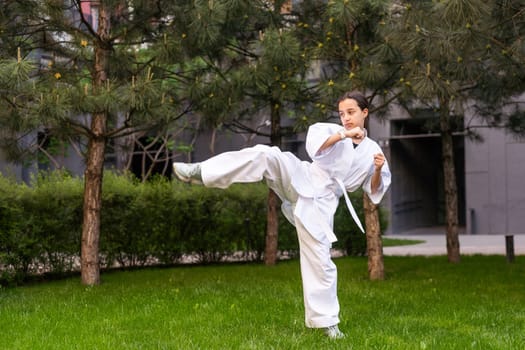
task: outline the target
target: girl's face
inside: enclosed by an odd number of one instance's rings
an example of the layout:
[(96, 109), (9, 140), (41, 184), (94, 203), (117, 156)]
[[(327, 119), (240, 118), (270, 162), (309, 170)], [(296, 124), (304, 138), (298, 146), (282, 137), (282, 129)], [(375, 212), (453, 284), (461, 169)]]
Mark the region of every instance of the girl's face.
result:
[(359, 127), (363, 128), (365, 119), (368, 115), (368, 109), (361, 110), (357, 103), (354, 99), (345, 99), (339, 103), (338, 109), (341, 122), (345, 129), (349, 130), (355, 127)]

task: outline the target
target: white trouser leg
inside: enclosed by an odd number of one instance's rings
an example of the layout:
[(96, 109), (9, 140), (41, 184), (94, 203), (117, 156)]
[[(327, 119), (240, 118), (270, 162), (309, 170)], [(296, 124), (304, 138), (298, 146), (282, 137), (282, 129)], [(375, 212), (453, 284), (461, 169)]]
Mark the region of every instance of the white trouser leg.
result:
[[(234, 183), (240, 183), (257, 182), (265, 179), (269, 187), (273, 189), (281, 199), (293, 203), (297, 203), (298, 195), (291, 185), (291, 178), (299, 169), (301, 161), (290, 152), (282, 152), (276, 147), (260, 145), (238, 151), (222, 153), (201, 163), (201, 174), (204, 185), (208, 187), (225, 188)], [(321, 241), (315, 238), (304, 228), (299, 219), (295, 217), (295, 221), (300, 247), (300, 257), (305, 309), (305, 322), (307, 327), (316, 328), (328, 327), (339, 323), (339, 305), (337, 297), (337, 274), (336, 267), (331, 259), (330, 252), (331, 242), (324, 236)]]
[(243, 149), (239, 151), (226, 152), (213, 157), (201, 163), (201, 174), (204, 185), (208, 187), (225, 188), (234, 183), (242, 183), (257, 182), (265, 179), (269, 187), (273, 189), (281, 199), (293, 202), (297, 201), (297, 195), (291, 184), (291, 176), (295, 172), (301, 161), (291, 153), (287, 152), (282, 152), (279, 148), (262, 145), (258, 145), (253, 147)]
[(305, 311), (305, 323), (307, 327), (314, 328), (322, 328), (331, 326), (339, 323), (339, 304), (337, 294), (337, 271), (336, 266), (331, 258), (330, 252), (331, 244), (327, 238), (322, 241), (315, 239), (304, 227), (297, 216), (295, 220), (297, 230), (300, 248), (300, 260), (304, 299)]

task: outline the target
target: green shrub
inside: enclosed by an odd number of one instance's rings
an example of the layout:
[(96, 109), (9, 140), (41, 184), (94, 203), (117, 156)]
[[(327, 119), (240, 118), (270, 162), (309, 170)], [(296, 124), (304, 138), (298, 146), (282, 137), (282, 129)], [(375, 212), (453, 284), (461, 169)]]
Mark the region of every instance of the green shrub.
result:
[(180, 228), (182, 217), (173, 211), (178, 210), (179, 199), (170, 181), (164, 178), (159, 177), (150, 182), (146, 183), (140, 184), (138, 193), (133, 203), (132, 208), (133, 216), (139, 220), (134, 221), (136, 233), (142, 237), (141, 241), (145, 251), (150, 255), (155, 256), (162, 264), (171, 264), (179, 261), (184, 253), (184, 246)]
[(146, 259), (145, 254), (139, 246), (141, 238), (145, 235), (138, 230), (141, 228), (136, 226), (140, 223), (142, 217), (137, 215), (133, 210), (136, 199), (141, 188), (139, 183), (133, 177), (126, 175), (117, 175), (111, 172), (107, 171), (104, 175), (102, 194), (102, 206), (101, 217), (100, 238), (99, 242), (100, 246), (101, 263), (102, 267), (110, 267), (117, 263), (123, 266), (134, 266), (144, 264)]
[(41, 271), (52, 271), (58, 273), (70, 271), (74, 268), (80, 256), (80, 246), (82, 211), (83, 180), (73, 177), (65, 172), (55, 171), (53, 172), (41, 172), (32, 179), (31, 191), (24, 191), (21, 201), (24, 211), (23, 231), (38, 241), (38, 255), (33, 257), (33, 265)]
[[(134, 176), (107, 171), (104, 176), (102, 202), (100, 246), (101, 268), (119, 266), (141, 266), (149, 264), (171, 264), (185, 262), (191, 257), (190, 261), (204, 263), (217, 262), (233, 257), (248, 260), (261, 260), (265, 249), (268, 189), (263, 183), (247, 184), (236, 184), (225, 190), (194, 186), (160, 177), (141, 184)], [(10, 281), (19, 281), (29, 275), (43, 272), (64, 273), (78, 269), (81, 242), (83, 181), (62, 172), (40, 173), (33, 178), (30, 187), (0, 176), (0, 279)], [(335, 232), (339, 239), (335, 246), (352, 255), (364, 255), (366, 251), (366, 238), (356, 227), (342, 199), (335, 217)], [(292, 257), (297, 254), (298, 244), (295, 229), (279, 211), (279, 249)], [(358, 214), (363, 217), (362, 192), (351, 194), (351, 199)]]
[(0, 270), (0, 279), (8, 281), (15, 281), (22, 278), (29, 272), (32, 257), (36, 255), (34, 251), (36, 243), (34, 238), (24, 233), (23, 229), (24, 217), (24, 212), (20, 202), (20, 197), (24, 190), (23, 185), (19, 185), (12, 179), (0, 176)]

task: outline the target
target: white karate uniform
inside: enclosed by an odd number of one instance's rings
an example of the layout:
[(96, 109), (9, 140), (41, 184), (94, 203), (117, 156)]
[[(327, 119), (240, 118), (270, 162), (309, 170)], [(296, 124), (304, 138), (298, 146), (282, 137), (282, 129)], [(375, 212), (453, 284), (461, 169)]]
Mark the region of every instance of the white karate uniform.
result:
[[(226, 188), (233, 183), (257, 182), (264, 179), (268, 185), (282, 199), (282, 210), (285, 216), (297, 229), (300, 251), (300, 259), (305, 309), (305, 322), (307, 327), (314, 328), (328, 327), (339, 323), (339, 305), (337, 295), (337, 271), (330, 254), (331, 244), (337, 240), (333, 230), (333, 218), (338, 205), (340, 196), (344, 195), (350, 211), (354, 210), (345, 191), (354, 191), (361, 186), (375, 204), (379, 203), (390, 184), (390, 171), (386, 161), (382, 168), (382, 184), (376, 193), (371, 194), (371, 177), (374, 171), (373, 155), (382, 152), (377, 143), (366, 137), (355, 149), (351, 139), (346, 139), (335, 144), (322, 152), (318, 151), (326, 139), (343, 128), (339, 125), (330, 123), (316, 123), (309, 127), (306, 140), (306, 149), (313, 162), (302, 161), (290, 152), (282, 152), (279, 148), (263, 145), (259, 145), (237, 151), (222, 153), (201, 163), (201, 174), (204, 185), (208, 187)], [(360, 226), (359, 220), (355, 213), (351, 214)]]

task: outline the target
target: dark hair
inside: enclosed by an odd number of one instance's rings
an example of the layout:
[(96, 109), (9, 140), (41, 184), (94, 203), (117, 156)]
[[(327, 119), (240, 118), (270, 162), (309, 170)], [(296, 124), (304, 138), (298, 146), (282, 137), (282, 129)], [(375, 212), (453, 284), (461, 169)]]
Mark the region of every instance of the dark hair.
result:
[(362, 93), (355, 91), (349, 91), (351, 92), (347, 92), (343, 95), (337, 100), (337, 106), (341, 102), (347, 99), (352, 99), (356, 101), (358, 106), (361, 110), (368, 109), (369, 107), (369, 103), (367, 99)]

